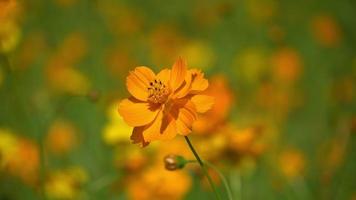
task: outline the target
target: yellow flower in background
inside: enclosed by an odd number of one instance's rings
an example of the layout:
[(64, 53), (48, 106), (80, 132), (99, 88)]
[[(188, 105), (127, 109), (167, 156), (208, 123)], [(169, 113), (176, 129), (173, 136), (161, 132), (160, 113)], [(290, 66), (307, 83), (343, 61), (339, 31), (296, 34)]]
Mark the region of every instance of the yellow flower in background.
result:
[(26, 183), (31, 185), (35, 184), (38, 179), (39, 159), (39, 150), (38, 145), (31, 140), (26, 138), (22, 138), (18, 137), (18, 140), (13, 153), (9, 158), (6, 168), (10, 174), (19, 178)]
[(297, 178), (298, 176), (302, 176), (305, 170), (306, 165), (306, 161), (304, 156), (303, 153), (296, 149), (288, 149), (284, 151), (279, 155), (279, 167), (282, 173), (286, 178), (291, 179)]
[(200, 71), (195, 69), (188, 70), (186, 62), (180, 58), (173, 64), (172, 69), (164, 69), (156, 75), (152, 70), (144, 66), (136, 67), (134, 71), (131, 71), (126, 81), (127, 89), (132, 96), (121, 101), (119, 107), (119, 112), (126, 123), (134, 128), (131, 138), (134, 143), (139, 143), (143, 146), (147, 145), (151, 142), (157, 140), (169, 140), (174, 138), (177, 134), (184, 135), (188, 135), (191, 131), (193, 122), (197, 119), (197, 113), (203, 113), (210, 109), (215, 100), (210, 96), (201, 94), (208, 86), (208, 81), (204, 78), (204, 74)]
[(313, 35), (316, 41), (321, 45), (325, 47), (334, 47), (338, 45), (340, 43), (342, 35), (341, 29), (335, 19), (331, 16), (325, 14), (321, 14), (321, 15), (314, 16), (312, 20), (311, 21), (311, 27)]
[(184, 45), (182, 47), (179, 53), (179, 55), (181, 55), (186, 58), (187, 58), (187, 62), (191, 65), (189, 66), (198, 67), (202, 67), (200, 68), (206, 70), (212, 67), (215, 61), (215, 54), (213, 50), (209, 45), (208, 43), (201, 41), (190, 41), (192, 42), (188, 42)]
[(77, 131), (73, 124), (72, 125), (69, 121), (61, 120), (55, 120), (51, 125), (45, 139), (47, 149), (48, 149), (51, 153), (59, 155), (69, 153), (77, 144)]
[(238, 54), (237, 53), (234, 63), (234, 67), (236, 75), (237, 76), (242, 80), (246, 81), (248, 83), (257, 84), (266, 73), (268, 64), (268, 62), (266, 50), (260, 47), (250, 47)]
[(0, 128), (0, 170), (4, 167), (15, 153), (18, 142), (16, 135), (9, 130), (7, 129)]
[(227, 140), (229, 149), (238, 154), (241, 156), (242, 155), (258, 156), (259, 155), (264, 151), (265, 147), (265, 146), (262, 139), (263, 139), (263, 131), (262, 127), (255, 126), (257, 127), (255, 127), (239, 128), (231, 127), (230, 126), (231, 130), (227, 132), (228, 134)]
[(21, 31), (17, 24), (13, 21), (9, 21), (1, 22), (0, 20), (0, 53), (8, 53), (12, 51), (16, 48), (20, 41), (21, 37)]
[(47, 179), (45, 183), (45, 191), (47, 196), (51, 199), (63, 199), (70, 200), (81, 199), (83, 195), (83, 189), (82, 191), (83, 186), (88, 180), (88, 176), (86, 172), (83, 168), (79, 167), (72, 167), (65, 169), (61, 170), (57, 170), (50, 172)]
[(118, 101), (109, 106), (108, 112), (108, 117), (109, 121), (108, 122), (104, 128), (103, 132), (102, 137), (106, 144), (112, 145), (120, 143), (129, 143), (130, 141), (130, 137), (132, 130), (130, 126), (126, 124), (121, 116), (117, 114), (117, 102), (120, 102)]
[(190, 177), (186, 172), (182, 170), (178, 171), (171, 171), (165, 170), (163, 166), (159, 165), (151, 168), (145, 171), (141, 174), (131, 180), (128, 185), (128, 195), (131, 200), (179, 200), (183, 199), (185, 195), (189, 190), (192, 184), (192, 181)]

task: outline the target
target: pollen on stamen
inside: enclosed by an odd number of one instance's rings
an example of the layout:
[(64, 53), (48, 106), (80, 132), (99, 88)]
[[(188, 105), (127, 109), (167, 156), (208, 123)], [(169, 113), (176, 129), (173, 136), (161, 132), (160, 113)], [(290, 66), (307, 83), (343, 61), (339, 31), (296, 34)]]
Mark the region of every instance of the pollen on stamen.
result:
[(167, 89), (164, 83), (163, 84), (161, 80), (154, 79), (156, 80), (150, 82), (150, 87), (147, 88), (148, 90), (149, 95), (148, 98), (149, 101), (155, 103), (164, 103), (167, 99), (169, 91)]

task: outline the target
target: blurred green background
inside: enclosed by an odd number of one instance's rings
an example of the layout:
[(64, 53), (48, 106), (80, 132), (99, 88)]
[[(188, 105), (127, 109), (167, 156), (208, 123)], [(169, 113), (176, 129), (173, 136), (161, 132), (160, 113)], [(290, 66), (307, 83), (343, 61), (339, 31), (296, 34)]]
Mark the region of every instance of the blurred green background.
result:
[(179, 171), (165, 172), (162, 157), (171, 153), (192, 156), (179, 136), (171, 142), (157, 142), (144, 149), (129, 143), (131, 129), (124, 124), (116, 111), (119, 100), (128, 96), (125, 86), (125, 79), (129, 71), (140, 65), (149, 66), (157, 71), (165, 67), (170, 67), (179, 56), (186, 59), (190, 67), (202, 69), (211, 81), (209, 93), (218, 99), (214, 110), (207, 117), (203, 116), (192, 137), (203, 157), (220, 168), (230, 183), (235, 199), (356, 199), (356, 159), (355, 154), (356, 106), (355, 102), (356, 58), (356, 2), (351, 0), (330, 1), (302, 0), (189, 0), (172, 1), (106, 0), (0, 0), (0, 199), (152, 199), (214, 199), (198, 168), (191, 166)]

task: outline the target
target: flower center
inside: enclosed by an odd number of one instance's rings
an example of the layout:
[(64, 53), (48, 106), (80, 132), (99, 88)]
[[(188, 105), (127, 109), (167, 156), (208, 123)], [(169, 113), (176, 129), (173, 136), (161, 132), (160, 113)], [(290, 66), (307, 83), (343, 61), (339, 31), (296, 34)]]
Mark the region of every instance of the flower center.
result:
[(155, 79), (155, 80), (150, 82), (150, 86), (148, 88), (148, 92), (149, 94), (148, 99), (149, 101), (157, 104), (158, 103), (162, 104), (162, 103), (166, 102), (167, 99), (169, 94), (169, 90), (167, 87), (161, 80)]

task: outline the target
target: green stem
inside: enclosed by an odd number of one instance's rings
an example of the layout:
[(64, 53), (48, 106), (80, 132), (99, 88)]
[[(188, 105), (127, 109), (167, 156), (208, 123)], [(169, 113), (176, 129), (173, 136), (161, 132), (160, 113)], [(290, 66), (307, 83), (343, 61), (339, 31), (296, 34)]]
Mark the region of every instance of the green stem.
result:
[(227, 180), (221, 171), (216, 167), (212, 164), (206, 161), (204, 161), (205, 164), (211, 168), (216, 171), (223, 183), (225, 187), (226, 191), (228, 195), (229, 200), (233, 200), (232, 193)]
[[(232, 193), (231, 189), (230, 188), (227, 180), (223, 174), (219, 169), (209, 162), (205, 161), (203, 161), (205, 165), (206, 165), (214, 170), (219, 176), (223, 183), (227, 193), (229, 200), (233, 200)], [(197, 161), (195, 160), (187, 160), (186, 163), (197, 163)]]
[(209, 183), (215, 194), (216, 198), (216, 199), (221, 200), (221, 198), (214, 183), (213, 183), (212, 179), (209, 174), (204, 164), (200, 158), (198, 154), (195, 150), (193, 146), (188, 137), (189, 136), (184, 136), (187, 143), (195, 157), (196, 158), (204, 173), (207, 178)]

